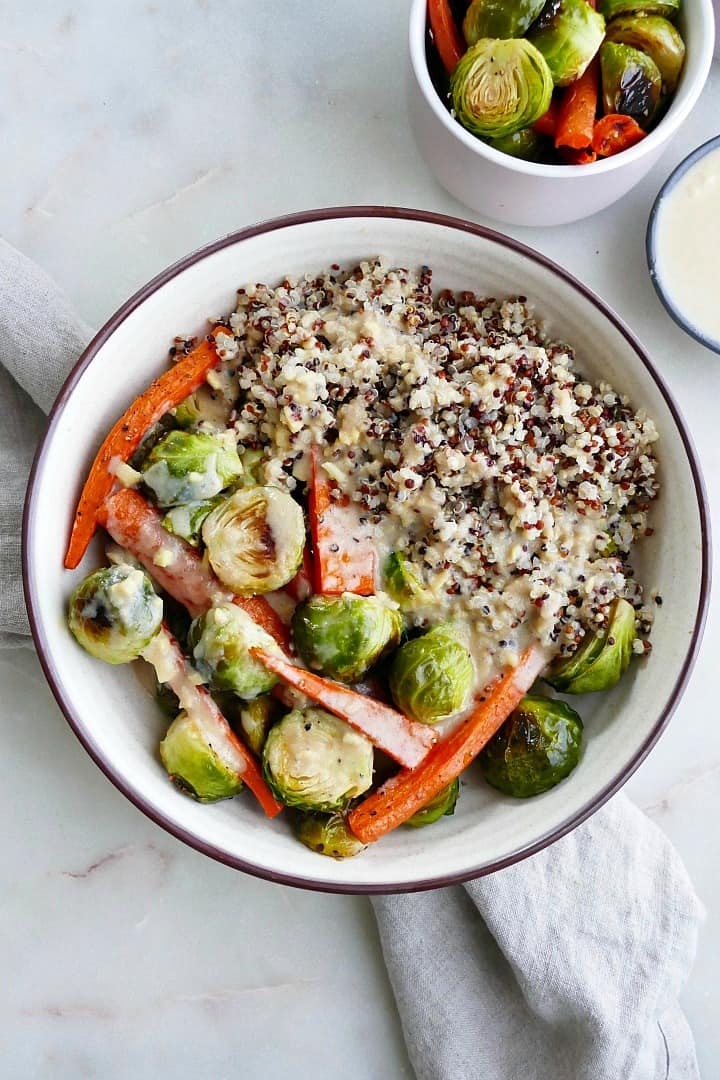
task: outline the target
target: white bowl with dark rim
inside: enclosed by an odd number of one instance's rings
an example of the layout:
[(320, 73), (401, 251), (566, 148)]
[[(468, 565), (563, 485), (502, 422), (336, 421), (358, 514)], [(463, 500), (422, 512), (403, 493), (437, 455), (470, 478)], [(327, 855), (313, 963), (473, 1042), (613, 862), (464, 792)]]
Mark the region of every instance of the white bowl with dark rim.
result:
[[(24, 518), (24, 574), (27, 606), (40, 659), (55, 697), (80, 741), (112, 782), (155, 822), (198, 850), (229, 865), (267, 879), (322, 890), (358, 893), (426, 889), (486, 874), (535, 853), (578, 825), (620, 788), (656, 742), (680, 699), (700, 642), (709, 591), (709, 527), (703, 483), (689, 433), (664, 382), (634, 335), (600, 299), (559, 266), (509, 238), (468, 222), (419, 211), (362, 207), (319, 210), (279, 219), (241, 230), (188, 256), (155, 278), (122, 306), (89, 344), (59, 395), (34, 464)], [(168, 780), (157, 755), (164, 719), (131, 667), (109, 667), (80, 650), (65, 627), (66, 602), (76, 582), (103, 560), (99, 537), (77, 572), (63, 570), (65, 548), (77, 495), (100, 441), (131, 400), (162, 370), (174, 335), (204, 333), (207, 318), (232, 309), (238, 285), (319, 271), (335, 262), (347, 266), (379, 253), (406, 267), (432, 265), (434, 286), (471, 290), (480, 295), (526, 295), (553, 335), (575, 347), (578, 369), (594, 380), (605, 378), (653, 417), (661, 434), (657, 449), (664, 492), (653, 509), (654, 536), (639, 546), (635, 572), (646, 587), (662, 592), (649, 658), (636, 663), (613, 692), (577, 699), (586, 726), (582, 761), (568, 779), (538, 798), (517, 801), (488, 788), (475, 765), (465, 774), (456, 813), (423, 830), (400, 828), (353, 860), (337, 862), (312, 853), (295, 840), (283, 815), (269, 823), (249, 794), (213, 806), (201, 805), (179, 793)]]
[(496, 220), (513, 224), (537, 226), (562, 224), (590, 216), (618, 200), (644, 177), (685, 121), (702, 92), (712, 61), (714, 42), (713, 0), (684, 0), (678, 24), (686, 44), (686, 60), (679, 84), (665, 116), (641, 142), (617, 155), (584, 166), (558, 165), (526, 161), (497, 151), (467, 130), (450, 114), (431, 77), (427, 57), (427, 0), (412, 0), (409, 23), (409, 57), (407, 91), (409, 118), (420, 152), (438, 182), (465, 205)]

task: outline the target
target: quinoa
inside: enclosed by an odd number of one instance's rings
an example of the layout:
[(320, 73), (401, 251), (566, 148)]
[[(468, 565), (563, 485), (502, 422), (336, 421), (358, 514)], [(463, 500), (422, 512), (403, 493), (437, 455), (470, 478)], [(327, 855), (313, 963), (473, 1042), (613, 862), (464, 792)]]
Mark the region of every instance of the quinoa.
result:
[(530, 637), (561, 654), (573, 651), (585, 635), (603, 630), (614, 598), (625, 597), (637, 608), (641, 650), (647, 652), (653, 605), (645, 605), (628, 557), (635, 541), (651, 533), (647, 514), (658, 489), (653, 445), (658, 435), (651, 419), (605, 382), (592, 383), (577, 370), (570, 346), (547, 338), (523, 296), (500, 299), (433, 289), (430, 268), (396, 269), (378, 257), (342, 273), (337, 265), (316, 276), (239, 288), (236, 311), (225, 321), (229, 334), (220, 338), (222, 365), (207, 381), (233, 404), (231, 425), (239, 442), (266, 452), (262, 481), (301, 494), (309, 478), (309, 448), (316, 443), (326, 447), (326, 468), (338, 496), (356, 503), (361, 526), (372, 530), (381, 554), (401, 550), (424, 578), (428, 597), (408, 612), (417, 627), (451, 617), (465, 621), (472, 632), (481, 678), (502, 664), (514, 664)]

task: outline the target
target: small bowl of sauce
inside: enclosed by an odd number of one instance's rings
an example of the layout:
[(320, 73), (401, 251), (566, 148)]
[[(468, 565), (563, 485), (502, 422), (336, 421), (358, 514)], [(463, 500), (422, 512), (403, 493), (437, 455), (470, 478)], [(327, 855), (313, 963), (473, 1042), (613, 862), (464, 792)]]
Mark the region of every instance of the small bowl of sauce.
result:
[(651, 280), (661, 301), (670, 315), (684, 330), (709, 349), (720, 353), (720, 134), (696, 149), (677, 166), (660, 190), (650, 214), (646, 238), (646, 251)]

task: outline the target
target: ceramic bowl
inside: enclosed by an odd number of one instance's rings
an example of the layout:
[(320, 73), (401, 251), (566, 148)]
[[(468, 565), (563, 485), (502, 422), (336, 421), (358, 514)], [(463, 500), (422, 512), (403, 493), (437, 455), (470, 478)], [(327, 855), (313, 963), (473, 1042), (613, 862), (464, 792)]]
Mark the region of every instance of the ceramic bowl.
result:
[[(708, 593), (708, 527), (702, 481), (689, 434), (664, 383), (633, 334), (597, 297), (560, 267), (510, 239), (470, 223), (422, 212), (381, 208), (342, 208), (301, 214), (248, 228), (188, 256), (150, 282), (115, 314), (87, 347), (57, 400), (33, 469), (24, 522), (24, 567), (27, 605), (40, 658), (55, 696), (82, 744), (113, 783), (153, 820), (190, 845), (222, 862), (265, 878), (317, 889), (345, 892), (380, 892), (429, 888), (487, 873), (535, 852), (578, 825), (622, 785), (655, 743), (678, 701), (698, 648)], [(99, 443), (132, 398), (162, 370), (174, 335), (204, 333), (207, 318), (232, 308), (238, 285), (318, 271), (336, 262), (346, 266), (378, 253), (408, 268), (431, 264), (436, 288), (470, 289), (481, 295), (526, 295), (553, 335), (575, 346), (578, 368), (592, 379), (606, 379), (656, 419), (663, 486), (672, 496), (659, 498), (653, 514), (654, 536), (639, 547), (636, 570), (645, 587), (662, 591), (649, 659), (635, 664), (614, 691), (580, 700), (587, 735), (581, 763), (565, 782), (535, 799), (513, 800), (487, 787), (473, 767), (465, 777), (456, 813), (427, 829), (399, 829), (355, 859), (337, 862), (310, 852), (294, 839), (286, 820), (266, 821), (250, 794), (211, 806), (200, 805), (178, 792), (168, 781), (157, 755), (164, 719), (131, 667), (109, 667), (79, 649), (65, 627), (64, 614), (70, 590), (103, 559), (99, 537), (77, 572), (63, 570), (63, 557), (77, 495)]]
[(465, 205), (496, 220), (519, 225), (556, 225), (587, 217), (617, 201), (646, 175), (697, 102), (708, 74), (713, 55), (714, 27), (712, 0), (685, 0), (679, 24), (687, 47), (685, 68), (670, 108), (656, 128), (637, 145), (613, 157), (584, 166), (548, 165), (520, 160), (493, 149), (462, 127), (449, 113), (430, 78), (426, 54), (426, 0), (413, 0), (410, 13), (407, 94), (410, 121), (421, 153), (437, 181)]

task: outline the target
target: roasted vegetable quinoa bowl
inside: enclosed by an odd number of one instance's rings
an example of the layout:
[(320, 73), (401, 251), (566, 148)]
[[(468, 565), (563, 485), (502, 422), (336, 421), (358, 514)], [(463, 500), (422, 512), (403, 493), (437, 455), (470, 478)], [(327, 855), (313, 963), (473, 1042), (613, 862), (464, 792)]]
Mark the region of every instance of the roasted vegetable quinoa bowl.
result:
[[(25, 519), (25, 584), (34, 633), (50, 684), (79, 738), (111, 779), (149, 815), (177, 836), (230, 865), (292, 884), (342, 891), (424, 888), (484, 873), (535, 851), (579, 823), (625, 780), (656, 740), (679, 697), (699, 641), (707, 598), (707, 530), (703, 491), (692, 448), (673, 403), (631, 333), (581, 285), (538, 255), (478, 226), (419, 212), (346, 208), (281, 219), (227, 238), (172, 267), (126, 304), (90, 345), (59, 397), (35, 465)], [(71, 532), (38, 528), (50, 516), (74, 523)]]

